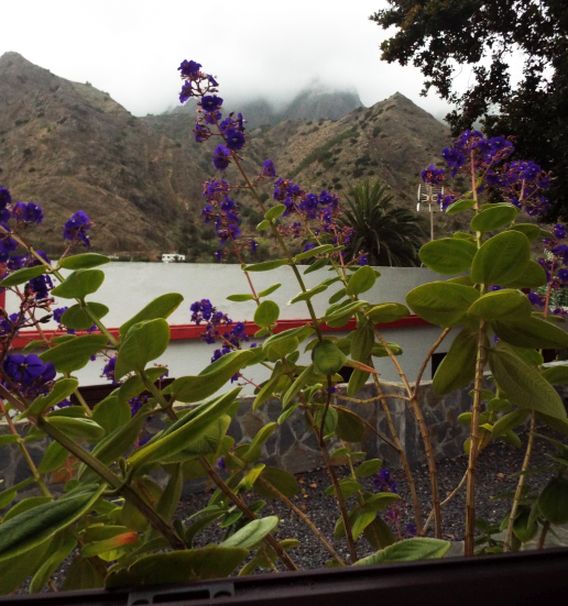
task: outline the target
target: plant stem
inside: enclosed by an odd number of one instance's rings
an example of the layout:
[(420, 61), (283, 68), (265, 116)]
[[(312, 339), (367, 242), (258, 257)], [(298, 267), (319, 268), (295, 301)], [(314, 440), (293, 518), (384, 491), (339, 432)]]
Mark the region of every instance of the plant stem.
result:
[[(353, 538), (350, 519), (347, 508), (339, 482), (335, 473), (327, 447), (323, 440), (319, 438), (318, 442), (324, 461), (325, 466), (333, 486), (340, 513), (344, 526), (350, 558), (352, 564), (358, 560), (357, 550)], [(310, 411), (306, 409), (305, 413), (309, 424), (317, 438), (318, 436), (318, 430), (314, 419)]]
[(25, 460), (32, 474), (34, 480), (38, 486), (42, 494), (47, 497), (52, 498), (53, 497), (33, 460), (23, 440), (16, 429), (12, 420), (2, 401), (0, 401), (0, 411), (4, 416), (11, 434), (17, 437), (17, 445)]
[(483, 374), (486, 359), (485, 336), (485, 321), (480, 321), (478, 332), (474, 387), (474, 395), (473, 399), (468, 464), (467, 470), (465, 526), (464, 556), (474, 556), (475, 518), (475, 478), (476, 466), (479, 449), (480, 434), (479, 429), (479, 421), (481, 410), (481, 397)]
[(542, 527), (541, 533), (540, 533), (538, 542), (537, 547), (538, 550), (542, 550), (544, 548), (546, 537), (550, 528), (550, 522), (547, 520), (545, 520)]
[[(226, 497), (234, 503), (245, 515), (248, 519), (253, 520), (257, 519), (256, 515), (247, 505), (224, 481), (221, 477), (210, 464), (206, 457), (200, 456), (199, 461), (206, 471), (211, 479)], [(297, 566), (286, 551), (272, 534), (268, 534), (264, 539), (277, 554), (286, 567), (290, 570), (295, 571), (299, 570)]]
[(384, 396), (384, 393), (378, 377), (373, 376), (375, 388), (378, 394), (382, 396), (380, 399), (380, 403), (385, 415), (385, 417), (390, 434), (398, 452), (405, 476), (411, 497), (416, 527), (417, 535), (421, 536), (423, 533), (422, 507), (417, 493), (416, 484), (408, 458), (398, 435), (387, 400)]
[[(305, 524), (324, 547), (340, 566), (346, 566), (344, 561), (327, 538), (314, 523), (308, 515), (304, 512), (283, 493), (271, 483), (265, 480), (260, 476), (256, 481), (266, 490), (270, 492), (287, 506), (291, 510), (296, 514), (301, 521)], [(243, 470), (246, 464), (234, 454), (229, 453), (230, 458), (237, 463)]]
[(108, 484), (133, 504), (148, 520), (151, 525), (167, 539), (173, 549), (185, 549), (185, 544), (175, 531), (133, 488), (126, 484), (105, 465), (45, 419), (39, 417), (34, 420), (38, 427), (53, 439), (58, 442), (75, 457), (94, 471)]
[(511, 511), (509, 515), (505, 540), (504, 545), (504, 552), (512, 550), (513, 532), (514, 523), (523, 494), (527, 471), (529, 467), (534, 443), (536, 424), (536, 415), (533, 410), (531, 413), (531, 419), (529, 432), (526, 449), (512, 503)]
[(442, 535), (442, 523), (439, 492), (438, 485), (438, 476), (436, 463), (431, 439), (428, 427), (417, 396), (416, 390), (412, 389), (407, 377), (402, 368), (397, 358), (392, 352), (387, 343), (381, 334), (376, 331), (378, 340), (387, 352), (400, 377), (409, 397), (410, 404), (420, 432), (424, 447), (429, 473), (432, 501), (432, 506), (434, 511), (435, 529), (435, 536), (440, 539)]

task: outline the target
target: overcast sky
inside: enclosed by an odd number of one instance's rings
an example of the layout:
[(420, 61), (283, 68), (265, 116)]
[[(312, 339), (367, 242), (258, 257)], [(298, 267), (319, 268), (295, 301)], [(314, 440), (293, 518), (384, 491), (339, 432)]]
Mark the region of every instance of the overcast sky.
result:
[(175, 106), (180, 83), (177, 68), (183, 58), (198, 60), (204, 70), (217, 76), (221, 86), (221, 94), (236, 102), (238, 98), (263, 96), (276, 100), (287, 100), (315, 79), (334, 89), (356, 89), (365, 105), (371, 105), (399, 91), (439, 117), (445, 113), (446, 105), (434, 96), (419, 97), (422, 79), (418, 69), (380, 62), (378, 45), (385, 34), (368, 16), (385, 5), (384, 0), (239, 0), (55, 0), (0, 0), (0, 52), (16, 51), (32, 62), (70, 80), (90, 83), (109, 94), (135, 115), (158, 113)]

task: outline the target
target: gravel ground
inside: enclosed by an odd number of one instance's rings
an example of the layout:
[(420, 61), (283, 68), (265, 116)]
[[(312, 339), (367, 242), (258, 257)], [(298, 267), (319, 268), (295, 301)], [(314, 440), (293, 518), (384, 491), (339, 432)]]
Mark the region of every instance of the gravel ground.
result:
[[(499, 523), (508, 511), (515, 488), (525, 449), (525, 440), (520, 450), (504, 443), (496, 443), (484, 450), (480, 456), (477, 489), (477, 516), (491, 523)], [(307, 512), (316, 524), (330, 538), (339, 512), (334, 500), (323, 492), (330, 483), (326, 470), (321, 469), (297, 475), (300, 492), (293, 500), (302, 509)], [(273, 501), (264, 509), (265, 516), (274, 513), (280, 517), (277, 537), (282, 538), (299, 538), (301, 543), (290, 552), (297, 564), (304, 569), (321, 567), (329, 559), (329, 555), (302, 522), (281, 503)], [(548, 455), (553, 452), (552, 447), (543, 440), (537, 440), (533, 451), (531, 471), (527, 476), (527, 484), (531, 491), (536, 491), (545, 485), (552, 473), (552, 462)], [(465, 486), (443, 509), (444, 538), (454, 541), (463, 540), (463, 529), (465, 494)], [(467, 457), (463, 455), (454, 459), (441, 461), (438, 466), (440, 493), (443, 499), (460, 482), (467, 465)], [(402, 498), (399, 528), (403, 529), (401, 536), (407, 523), (412, 522), (409, 496), (404, 474), (399, 470), (391, 470), (391, 478), (396, 482), (397, 490)], [(428, 514), (430, 507), (428, 466), (424, 464), (414, 470), (415, 479), (424, 512)], [(183, 518), (206, 504), (210, 493), (202, 492), (191, 496), (182, 504), (180, 513)], [(197, 536), (196, 545), (220, 539), (221, 535), (208, 529)], [(359, 558), (372, 552), (372, 548), (362, 539), (359, 544)], [(347, 557), (345, 541), (336, 541), (335, 546), (341, 555)], [(341, 467), (336, 470), (341, 478), (347, 474), (347, 469)]]

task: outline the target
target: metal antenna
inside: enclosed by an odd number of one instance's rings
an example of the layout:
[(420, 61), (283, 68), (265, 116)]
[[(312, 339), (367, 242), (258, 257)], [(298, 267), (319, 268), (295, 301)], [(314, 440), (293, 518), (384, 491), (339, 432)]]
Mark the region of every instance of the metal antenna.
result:
[(444, 188), (443, 186), (420, 183), (418, 186), (417, 195), (417, 205), (416, 209), (418, 213), (422, 210), (422, 206), (427, 204), (427, 209), (430, 216), (430, 240), (434, 240), (434, 219), (433, 221), (434, 212), (442, 211), (442, 202), (444, 194)]

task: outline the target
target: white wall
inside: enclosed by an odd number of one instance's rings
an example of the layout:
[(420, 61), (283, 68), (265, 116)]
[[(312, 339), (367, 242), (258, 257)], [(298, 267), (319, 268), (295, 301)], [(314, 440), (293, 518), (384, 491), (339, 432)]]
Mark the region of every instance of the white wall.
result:
[[(89, 300), (105, 303), (111, 310), (103, 320), (107, 327), (118, 327), (155, 297), (168, 292), (180, 292), (185, 300), (169, 319), (170, 325), (190, 324), (189, 307), (194, 300), (208, 298), (219, 309), (225, 312), (235, 321), (253, 319), (255, 307), (252, 302), (238, 303), (227, 301), (226, 295), (250, 292), (239, 265), (215, 264), (192, 264), (134, 263), (113, 262), (101, 267), (106, 275), (103, 285)], [(361, 296), (372, 303), (392, 301), (404, 302), (406, 293), (417, 285), (440, 277), (423, 268), (386, 268), (377, 268), (382, 274), (373, 288)], [(300, 291), (290, 267), (283, 267), (267, 272), (250, 273), (256, 290), (260, 291), (277, 282), (283, 285), (269, 297), (281, 306), (281, 319), (305, 319), (309, 317), (304, 302), (288, 305), (288, 301)], [(404, 351), (400, 361), (411, 379), (415, 376), (428, 349), (440, 332), (436, 327), (412, 327), (384, 331), (385, 338), (400, 344)], [(171, 377), (185, 374), (196, 374), (206, 366), (214, 347), (198, 341), (175, 341), (158, 362), (169, 364)], [(104, 360), (98, 360), (77, 373), (83, 385), (101, 383), (100, 374)], [(323, 314), (328, 304), (328, 299), (339, 286), (335, 285), (312, 299), (318, 314)], [(377, 366), (385, 380), (397, 380), (398, 376), (388, 359), (376, 359)], [(306, 286), (311, 287), (333, 274), (324, 269), (305, 276)], [(16, 311), (19, 305), (14, 293), (6, 292), (6, 306), (9, 313)], [(56, 300), (54, 307), (73, 304), (67, 300)], [(57, 328), (52, 321), (43, 328)], [(447, 351), (450, 341), (439, 351)], [(428, 372), (424, 378), (431, 378)], [(258, 381), (262, 376), (254, 376)]]

